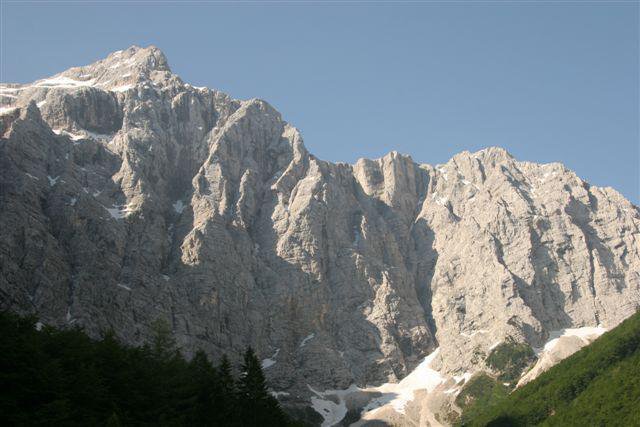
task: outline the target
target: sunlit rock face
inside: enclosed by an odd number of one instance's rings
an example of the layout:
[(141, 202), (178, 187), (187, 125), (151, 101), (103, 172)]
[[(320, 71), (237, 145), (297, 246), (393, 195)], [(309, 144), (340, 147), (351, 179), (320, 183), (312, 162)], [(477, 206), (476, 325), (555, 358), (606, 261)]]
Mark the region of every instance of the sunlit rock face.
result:
[(112, 328), (123, 341), (138, 345), (149, 338), (151, 321), (167, 319), (187, 356), (200, 347), (216, 358), (225, 352), (234, 358), (249, 344), (267, 361), (266, 373), (284, 403), (309, 402), (314, 390), (341, 389), (399, 381), (439, 347), (430, 367), (444, 374), (458, 375), (482, 366), (490, 347), (510, 336), (541, 348), (551, 332), (571, 327), (612, 327), (640, 307), (640, 211), (613, 189), (592, 187), (562, 165), (519, 162), (500, 147), (458, 154), (444, 165), (419, 164), (395, 151), (378, 160), (361, 159), (354, 165), (334, 164), (317, 159), (305, 149), (301, 134), (262, 100), (237, 101), (213, 89), (192, 87), (171, 72), (165, 56), (156, 48), (130, 47), (95, 63), (26, 85), (0, 84), (0, 306), (37, 315), (45, 324), (80, 325), (93, 336)]

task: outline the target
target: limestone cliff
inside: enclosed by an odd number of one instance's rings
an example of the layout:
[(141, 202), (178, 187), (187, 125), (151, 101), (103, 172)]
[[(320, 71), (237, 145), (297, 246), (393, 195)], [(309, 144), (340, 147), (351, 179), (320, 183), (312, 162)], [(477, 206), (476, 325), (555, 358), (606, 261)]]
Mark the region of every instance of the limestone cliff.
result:
[(316, 158), (306, 150), (299, 132), (262, 100), (237, 101), (213, 89), (192, 87), (173, 73), (159, 49), (131, 47), (92, 64), (26, 85), (0, 84), (0, 307), (38, 315), (44, 323), (81, 325), (93, 336), (111, 327), (127, 343), (140, 344), (149, 338), (151, 321), (167, 318), (181, 347), (188, 354), (200, 347), (216, 357), (225, 352), (234, 357), (247, 345), (253, 345), (264, 360), (270, 381), (284, 403), (304, 403), (313, 395), (307, 385), (320, 391), (400, 381), (438, 347), (432, 366), (443, 374), (460, 375), (485, 363), (478, 355), (509, 336), (541, 348), (554, 330), (590, 326), (612, 327), (640, 307), (640, 211), (613, 189), (592, 187), (562, 165), (519, 162), (500, 147), (458, 154), (444, 165), (419, 164), (395, 151), (378, 160), (359, 160), (355, 165), (333, 164)]

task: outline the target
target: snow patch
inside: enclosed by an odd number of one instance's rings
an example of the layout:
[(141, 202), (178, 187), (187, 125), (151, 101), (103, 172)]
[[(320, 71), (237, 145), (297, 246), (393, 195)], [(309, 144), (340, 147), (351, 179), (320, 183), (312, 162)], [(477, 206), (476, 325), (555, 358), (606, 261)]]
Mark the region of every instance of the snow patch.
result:
[(469, 372), (465, 372), (464, 374), (457, 376), (453, 376), (453, 378), (456, 383), (456, 384), (460, 384), (463, 380), (465, 384), (466, 383), (470, 380), (473, 374), (474, 373)]
[(5, 114), (13, 111), (17, 109), (17, 107), (0, 107), (0, 115), (4, 115)]
[(489, 347), (489, 351), (491, 351), (497, 347), (503, 342), (501, 341), (497, 341), (497, 342), (493, 344)]
[(127, 205), (115, 205), (114, 204), (112, 208), (109, 208), (105, 207), (105, 208), (114, 219), (122, 219), (129, 215), (132, 211), (129, 207), (128, 203)]
[(545, 344), (543, 348), (534, 348), (535, 353), (539, 357), (533, 368), (524, 374), (517, 383), (516, 387), (520, 387), (525, 384), (531, 381), (550, 368), (559, 362), (592, 342), (608, 330), (600, 326), (595, 327), (588, 327), (569, 329), (565, 329), (551, 332), (549, 341)]
[(11, 88), (3, 86), (1, 87), (0, 88), (0, 94), (2, 94), (6, 92), (13, 93), (15, 93), (21, 90), (21, 88)]
[(299, 346), (299, 348), (303, 348), (307, 343), (309, 341), (315, 337), (315, 334), (313, 333), (304, 338)]
[(273, 355), (269, 358), (262, 360), (261, 365), (263, 369), (267, 369), (276, 364), (276, 359), (279, 353), (280, 349), (278, 348)]
[(376, 389), (384, 393), (393, 393), (397, 396), (389, 403), (398, 413), (404, 413), (405, 408), (407, 403), (413, 400), (414, 392), (418, 390), (426, 389), (430, 393), (439, 385), (445, 381), (445, 378), (438, 372), (429, 367), (439, 353), (439, 349), (437, 349), (429, 355), (406, 377), (397, 384), (386, 384)]
[(47, 178), (49, 182), (50, 187), (53, 187), (57, 182), (60, 177), (61, 176), (57, 176), (54, 178), (50, 177), (52, 176), (47, 176)]
[(117, 286), (128, 291), (131, 291), (131, 288), (129, 286), (119, 283), (117, 283)]
[(178, 200), (172, 205), (175, 212), (179, 214), (180, 214), (184, 211), (185, 207), (184, 202), (183, 204), (182, 200)]
[(597, 327), (587, 327), (568, 329), (564, 329), (550, 332), (550, 340), (546, 343), (542, 349), (534, 349), (538, 351), (550, 352), (558, 343), (560, 338), (566, 336), (574, 336), (581, 339), (587, 343), (589, 342), (588, 337), (599, 336), (605, 333), (607, 329), (598, 325)]
[(29, 173), (26, 173), (25, 171), (25, 175), (26, 175), (30, 178), (35, 180), (39, 180), (39, 178)]
[(282, 391), (276, 391), (270, 390), (269, 392), (273, 397), (277, 398), (281, 396), (289, 396), (290, 394), (290, 393)]
[(33, 85), (36, 87), (43, 87), (64, 88), (68, 88), (85, 87), (94, 85), (95, 80), (93, 79), (84, 81), (76, 80), (63, 76), (60, 76), (51, 78), (38, 81)]
[(470, 333), (461, 332), (460, 335), (467, 338), (471, 338), (478, 334), (482, 334), (490, 332), (487, 330), (481, 329), (468, 334)]
[[(329, 427), (338, 424), (348, 413), (345, 401), (345, 397), (349, 394), (361, 391), (356, 385), (351, 385), (348, 389), (342, 390), (328, 390), (324, 392), (320, 392), (313, 389), (310, 385), (306, 385), (316, 396), (312, 397), (311, 400), (312, 408), (323, 417), (322, 427)], [(339, 401), (337, 404), (334, 400), (326, 397), (330, 396)]]
[(448, 196), (438, 197), (438, 192), (434, 192), (432, 195), (432, 200), (435, 200), (436, 203), (442, 206), (445, 206), (448, 201)]
[(42, 322), (38, 321), (37, 323), (36, 321), (35, 327), (36, 331), (41, 331), (44, 326), (44, 324)]
[(123, 85), (115, 87), (108, 89), (109, 91), (114, 92), (125, 92), (135, 87), (135, 85), (131, 84), (127, 84), (129, 85)]
[(73, 319), (70, 311), (70, 307), (69, 307), (66, 314), (66, 320), (68, 324), (70, 324), (74, 323), (76, 319)]
[(371, 400), (362, 411), (361, 416), (374, 412), (386, 405), (390, 405), (396, 412), (404, 414), (406, 404), (414, 399), (414, 392), (420, 390), (426, 390), (429, 394), (447, 379), (429, 366), (437, 356), (439, 348), (430, 354), (406, 377), (398, 383), (386, 383), (376, 387), (359, 388), (355, 384), (344, 390), (327, 390), (323, 392), (316, 391), (308, 384), (308, 388), (317, 396), (311, 397), (312, 408), (324, 418), (322, 426), (332, 426), (340, 422), (347, 413), (346, 398), (351, 394), (360, 392), (373, 393), (380, 393), (381, 396)]

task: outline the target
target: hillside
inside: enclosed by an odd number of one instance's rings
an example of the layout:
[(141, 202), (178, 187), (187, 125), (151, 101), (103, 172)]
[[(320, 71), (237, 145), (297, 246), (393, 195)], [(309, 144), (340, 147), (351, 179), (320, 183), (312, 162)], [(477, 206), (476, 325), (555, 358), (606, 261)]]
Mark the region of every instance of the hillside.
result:
[(640, 313), (637, 313), (614, 329), (602, 336), (594, 342), (558, 364), (530, 383), (510, 394), (492, 392), (490, 398), (483, 399), (481, 408), (475, 407), (473, 417), (463, 422), (464, 426), (530, 426), (534, 425), (565, 426), (629, 426), (640, 425)]

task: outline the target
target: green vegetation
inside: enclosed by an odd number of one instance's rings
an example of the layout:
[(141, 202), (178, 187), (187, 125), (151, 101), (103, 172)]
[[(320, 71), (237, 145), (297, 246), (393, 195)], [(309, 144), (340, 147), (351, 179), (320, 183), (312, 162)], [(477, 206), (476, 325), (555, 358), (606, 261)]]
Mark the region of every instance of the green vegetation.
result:
[(636, 313), (616, 328), (602, 336), (593, 343), (558, 364), (535, 380), (505, 397), (495, 396), (485, 406), (472, 414), (464, 412), (463, 425), (478, 426), (640, 426), (640, 313)]
[(242, 374), (234, 378), (232, 366), (225, 357), (218, 366), (214, 367), (203, 352), (198, 352), (191, 361), (186, 361), (177, 350), (168, 326), (160, 321), (154, 326), (155, 338), (151, 344), (138, 348), (127, 347), (119, 343), (112, 334), (107, 334), (100, 340), (92, 340), (79, 329), (61, 330), (45, 326), (40, 331), (36, 330), (35, 318), (24, 318), (8, 313), (0, 313), (0, 425), (9, 426), (142, 426), (275, 426), (292, 425), (268, 390), (260, 364), (253, 350), (247, 349), (241, 369)]
[(455, 404), (464, 411), (459, 423), (464, 424), (475, 417), (489, 406), (505, 398), (508, 394), (510, 389), (485, 373), (480, 373), (473, 376), (464, 386), (462, 390), (455, 399)]
[(499, 372), (498, 381), (513, 383), (519, 379), (523, 371), (533, 363), (536, 359), (534, 351), (528, 344), (517, 342), (512, 339), (509, 339), (502, 343), (492, 350), (486, 360), (488, 366), (494, 370)]

